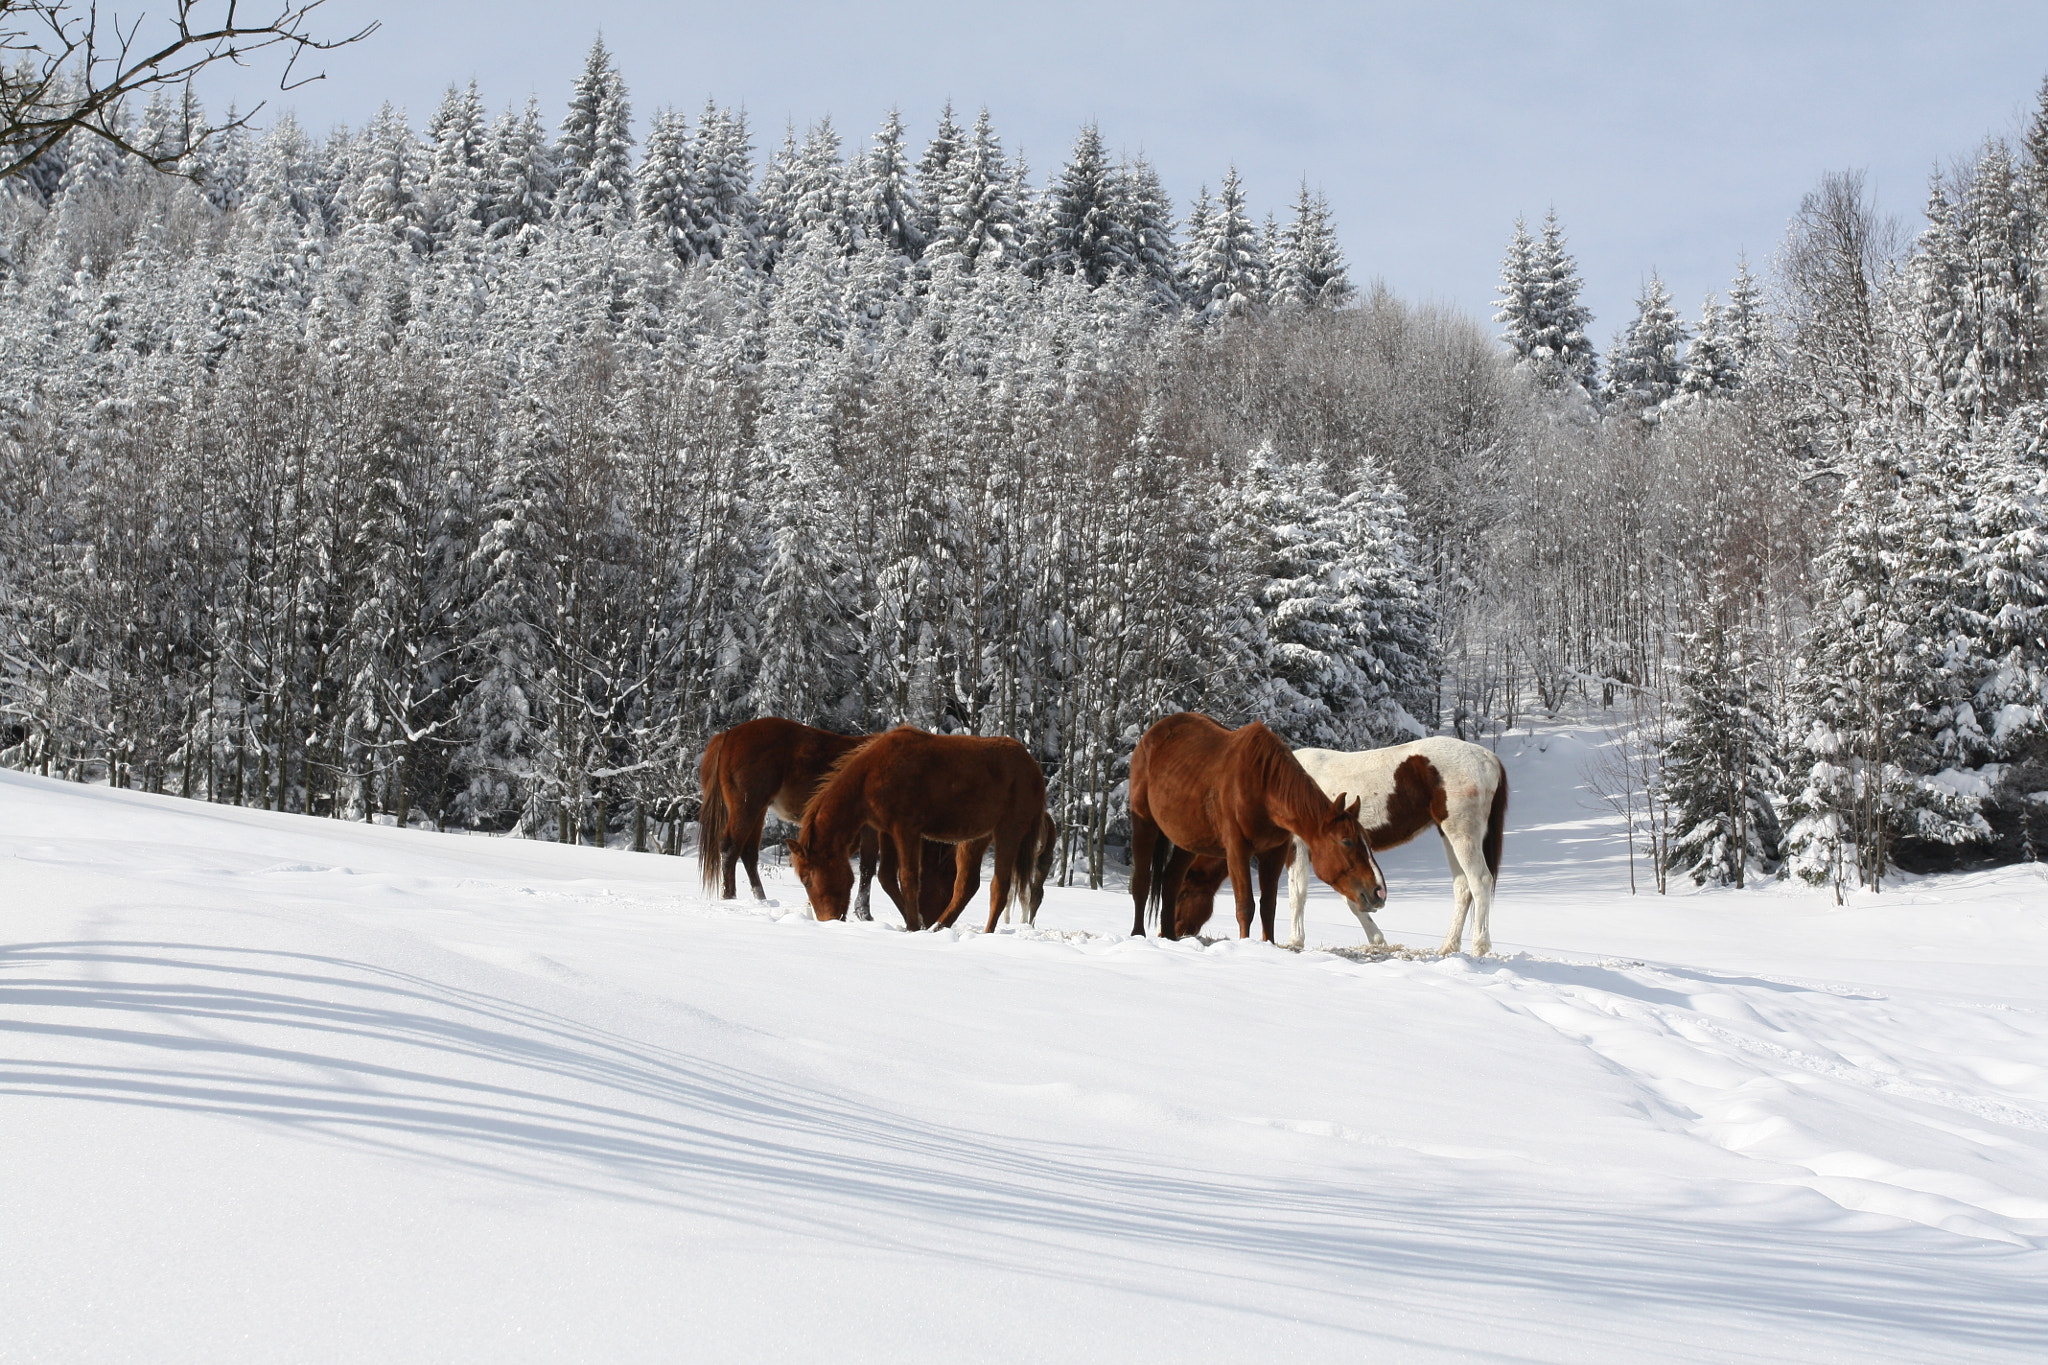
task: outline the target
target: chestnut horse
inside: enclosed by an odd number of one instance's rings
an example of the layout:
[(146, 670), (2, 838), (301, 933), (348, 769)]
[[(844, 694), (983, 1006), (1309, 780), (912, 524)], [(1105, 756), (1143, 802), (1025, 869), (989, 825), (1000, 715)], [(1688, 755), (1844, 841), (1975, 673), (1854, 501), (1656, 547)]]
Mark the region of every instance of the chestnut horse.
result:
[(1195, 857), (1221, 858), (1233, 879), (1241, 937), (1250, 937), (1252, 913), (1250, 862), (1255, 856), (1261, 864), (1261, 921), (1264, 940), (1272, 941), (1279, 871), (1292, 838), (1307, 842), (1316, 873), (1358, 907), (1383, 905), (1386, 891), (1357, 818), (1358, 802), (1346, 806), (1322, 793), (1279, 738), (1258, 721), (1231, 732), (1203, 714), (1181, 713), (1159, 721), (1138, 741), (1130, 766), (1134, 919), (1133, 935), (1143, 936), (1148, 902), (1159, 907), (1161, 937), (1177, 938), (1180, 882)]
[[(1352, 753), (1315, 749), (1295, 750), (1295, 757), (1326, 792), (1338, 788), (1359, 792), (1363, 805), (1361, 819), (1374, 852), (1403, 845), (1433, 825), (1440, 834), (1453, 877), (1453, 918), (1440, 954), (1458, 953), (1468, 910), (1475, 912), (1474, 951), (1483, 956), (1490, 951), (1490, 906), (1501, 862), (1508, 789), (1503, 765), (1494, 753), (1480, 745), (1447, 737), (1433, 737), (1411, 743)], [(1213, 896), (1228, 872), (1221, 859), (1199, 859), (1189, 868), (1180, 888), (1177, 919), (1182, 935), (1198, 931), (1213, 911)], [(1307, 878), (1301, 843), (1295, 843), (1290, 881), (1292, 925), (1290, 947), (1304, 946)], [(1385, 946), (1385, 939), (1370, 914), (1356, 912), (1372, 946)]]
[(987, 932), (992, 932), (1013, 895), (1028, 917), (1035, 909), (1030, 888), (1046, 823), (1044, 775), (1035, 759), (1015, 739), (935, 734), (900, 725), (850, 752), (833, 768), (806, 809), (798, 835), (788, 848), (818, 919), (844, 918), (851, 889), (848, 855), (867, 826), (875, 828), (884, 847), (893, 846), (902, 904), (906, 907), (923, 905), (924, 840), (956, 845), (954, 886), (945, 908), (929, 927), (949, 927), (957, 918), (973, 888), (983, 852), (993, 845), (995, 859)]
[[(737, 867), (743, 862), (756, 899), (767, 899), (757, 868), (762, 830), (769, 809), (793, 825), (801, 821), (804, 808), (829, 770), (868, 737), (840, 735), (780, 717), (762, 717), (722, 731), (707, 743), (700, 761), (700, 864), (705, 892), (735, 898)], [(867, 918), (867, 885), (873, 873), (873, 861), (864, 857), (857, 918)]]

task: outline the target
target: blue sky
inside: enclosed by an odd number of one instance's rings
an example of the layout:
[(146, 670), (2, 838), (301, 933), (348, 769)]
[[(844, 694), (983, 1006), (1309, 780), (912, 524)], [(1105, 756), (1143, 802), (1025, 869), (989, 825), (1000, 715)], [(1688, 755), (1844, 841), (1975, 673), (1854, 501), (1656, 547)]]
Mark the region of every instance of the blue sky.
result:
[[(1764, 268), (1801, 196), (1825, 170), (1863, 166), (1884, 206), (1915, 220), (1930, 170), (2020, 126), (2048, 69), (2048, 5), (2012, 3), (1633, 3), (1239, 4), (1042, 0), (1034, 5), (736, 3), (705, 5), (603, 0), (570, 6), (533, 0), (328, 0), (317, 20), (328, 32), (382, 20), (371, 40), (325, 59), (326, 81), (271, 100), (315, 129), (362, 122), (388, 99), (422, 125), (448, 83), (477, 79), (492, 110), (535, 93), (554, 120), (600, 27), (628, 83), (638, 117), (671, 103), (692, 114), (710, 97), (748, 109), (759, 149), (828, 112), (847, 135), (864, 136), (898, 106), (921, 144), (947, 99), (968, 115), (986, 103), (1008, 148), (1024, 147), (1039, 183), (1064, 158), (1079, 124), (1095, 119), (1111, 146), (1149, 154), (1182, 206), (1235, 162), (1259, 213), (1284, 210), (1304, 174), (1331, 199), (1355, 280), (1381, 276), (1398, 292), (1488, 317), (1498, 263), (1515, 216), (1557, 206), (1582, 269), (1602, 349), (1654, 266), (1691, 319), (1705, 289), (1723, 290), (1741, 249)], [(210, 103), (263, 98), (267, 83), (254, 74), (203, 88)]]

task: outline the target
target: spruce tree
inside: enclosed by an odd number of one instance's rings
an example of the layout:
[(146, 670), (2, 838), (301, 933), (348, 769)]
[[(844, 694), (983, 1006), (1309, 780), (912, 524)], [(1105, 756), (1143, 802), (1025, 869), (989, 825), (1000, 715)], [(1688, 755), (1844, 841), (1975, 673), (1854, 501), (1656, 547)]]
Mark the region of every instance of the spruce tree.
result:
[(1117, 217), (1125, 230), (1125, 268), (1136, 277), (1157, 307), (1172, 308), (1180, 304), (1172, 206), (1156, 169), (1142, 156), (1121, 165), (1116, 178)]
[(1617, 341), (1609, 359), (1606, 400), (1624, 410), (1649, 415), (1677, 391), (1682, 375), (1680, 353), (1687, 339), (1687, 330), (1671, 304), (1671, 297), (1654, 270), (1637, 298), (1637, 315)]
[(1210, 206), (1205, 188), (1190, 221), (1182, 290), (1184, 300), (1197, 317), (1205, 322), (1250, 315), (1264, 306), (1267, 298), (1267, 265), (1262, 254), (1258, 233), (1247, 214), (1241, 183), (1233, 166), (1226, 175), (1218, 200)]
[(694, 174), (694, 152), (684, 117), (672, 110), (658, 111), (649, 127), (645, 156), (635, 177), (637, 225), (649, 244), (687, 264), (696, 260), (693, 236), (693, 209), (699, 193)]
[(1335, 307), (1344, 304), (1355, 292), (1348, 278), (1342, 254), (1337, 241), (1327, 201), (1321, 194), (1311, 195), (1305, 179), (1301, 184), (1292, 220), (1278, 236), (1278, 250), (1273, 254), (1274, 276), (1272, 295), (1275, 306), (1312, 307)]
[(1532, 248), (1530, 269), (1537, 289), (1527, 355), (1546, 385), (1572, 384), (1590, 394), (1595, 388), (1597, 364), (1595, 349), (1587, 334), (1592, 314), (1578, 301), (1582, 283), (1574, 260), (1566, 250), (1563, 232), (1554, 207), (1546, 216), (1542, 234)]
[(530, 97), (521, 115), (508, 110), (491, 129), (480, 212), (486, 236), (493, 241), (514, 238), (546, 221), (551, 214), (558, 169), (545, 133), (537, 101)]
[(602, 233), (618, 231), (630, 222), (634, 205), (631, 160), (630, 108), (624, 83), (600, 37), (593, 43), (583, 72), (578, 77), (558, 145), (560, 176), (555, 202), (556, 214), (573, 229)]
[(1048, 188), (1046, 198), (1046, 246), (1042, 269), (1049, 273), (1078, 274), (1092, 287), (1101, 285), (1125, 260), (1118, 248), (1125, 231), (1116, 215), (1118, 206), (1113, 173), (1098, 129), (1092, 122), (1082, 128), (1066, 165)]
[(905, 129), (900, 113), (892, 109), (873, 139), (849, 184), (849, 212), (864, 237), (874, 237), (884, 252), (913, 262), (923, 254), (929, 237), (924, 228), (925, 214), (919, 202), (905, 148)]
[(1751, 867), (1768, 872), (1778, 864), (1782, 838), (1772, 796), (1783, 784), (1768, 686), (1753, 656), (1742, 647), (1741, 637), (1721, 621), (1731, 605), (1723, 591), (1709, 596), (1707, 623), (1685, 641), (1670, 743), (1663, 758), (1663, 795), (1674, 824), (1673, 865), (1698, 883), (1745, 885)]
[(1016, 262), (1021, 250), (1021, 216), (1014, 192), (1014, 183), (988, 113), (984, 107), (965, 141), (950, 150), (944, 202), (940, 203), (936, 232), (928, 249), (935, 262), (954, 256), (969, 272), (984, 263), (997, 266)]

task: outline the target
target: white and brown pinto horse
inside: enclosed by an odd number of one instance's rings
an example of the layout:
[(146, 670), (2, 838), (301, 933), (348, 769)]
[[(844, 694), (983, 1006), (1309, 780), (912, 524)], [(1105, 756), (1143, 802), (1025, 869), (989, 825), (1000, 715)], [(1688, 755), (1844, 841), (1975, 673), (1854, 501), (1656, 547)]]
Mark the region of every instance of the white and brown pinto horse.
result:
[[(1478, 955), (1490, 953), (1490, 909), (1501, 859), (1508, 790), (1503, 764), (1492, 751), (1478, 744), (1440, 736), (1374, 750), (1347, 752), (1309, 748), (1294, 750), (1295, 759), (1325, 793), (1348, 792), (1363, 799), (1359, 817), (1374, 852), (1405, 844), (1432, 825), (1441, 835), (1453, 880), (1454, 912), (1440, 953), (1459, 953), (1468, 910), (1475, 912), (1473, 947)], [(1307, 850), (1297, 841), (1290, 873), (1291, 947), (1303, 946), (1309, 869)], [(1370, 913), (1353, 901), (1349, 904), (1375, 947), (1386, 941)]]

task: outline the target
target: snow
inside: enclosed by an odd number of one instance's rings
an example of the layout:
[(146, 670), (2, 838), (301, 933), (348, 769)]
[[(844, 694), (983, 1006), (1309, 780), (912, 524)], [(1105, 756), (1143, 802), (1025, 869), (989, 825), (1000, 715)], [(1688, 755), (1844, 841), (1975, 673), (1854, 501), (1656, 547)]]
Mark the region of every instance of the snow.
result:
[[(1045, 1360), (2036, 1360), (2048, 1330), (2048, 902), (2041, 867), (1919, 879), (1847, 903), (1799, 886), (1630, 899), (1616, 827), (1576, 785), (1586, 736), (1563, 730), (1503, 745), (1514, 791), (1493, 958), (1360, 955), (1356, 922), (1327, 892), (1309, 906), (1311, 953), (1252, 944), (1131, 941), (1122, 895), (1051, 889), (1036, 930), (907, 936), (889, 925), (814, 924), (781, 867), (767, 907), (703, 903), (691, 860), (310, 820), (0, 774), (0, 1360)], [(1425, 948), (1442, 936), (1449, 899), (1440, 853), (1421, 844), (1388, 856), (1388, 936)]]

